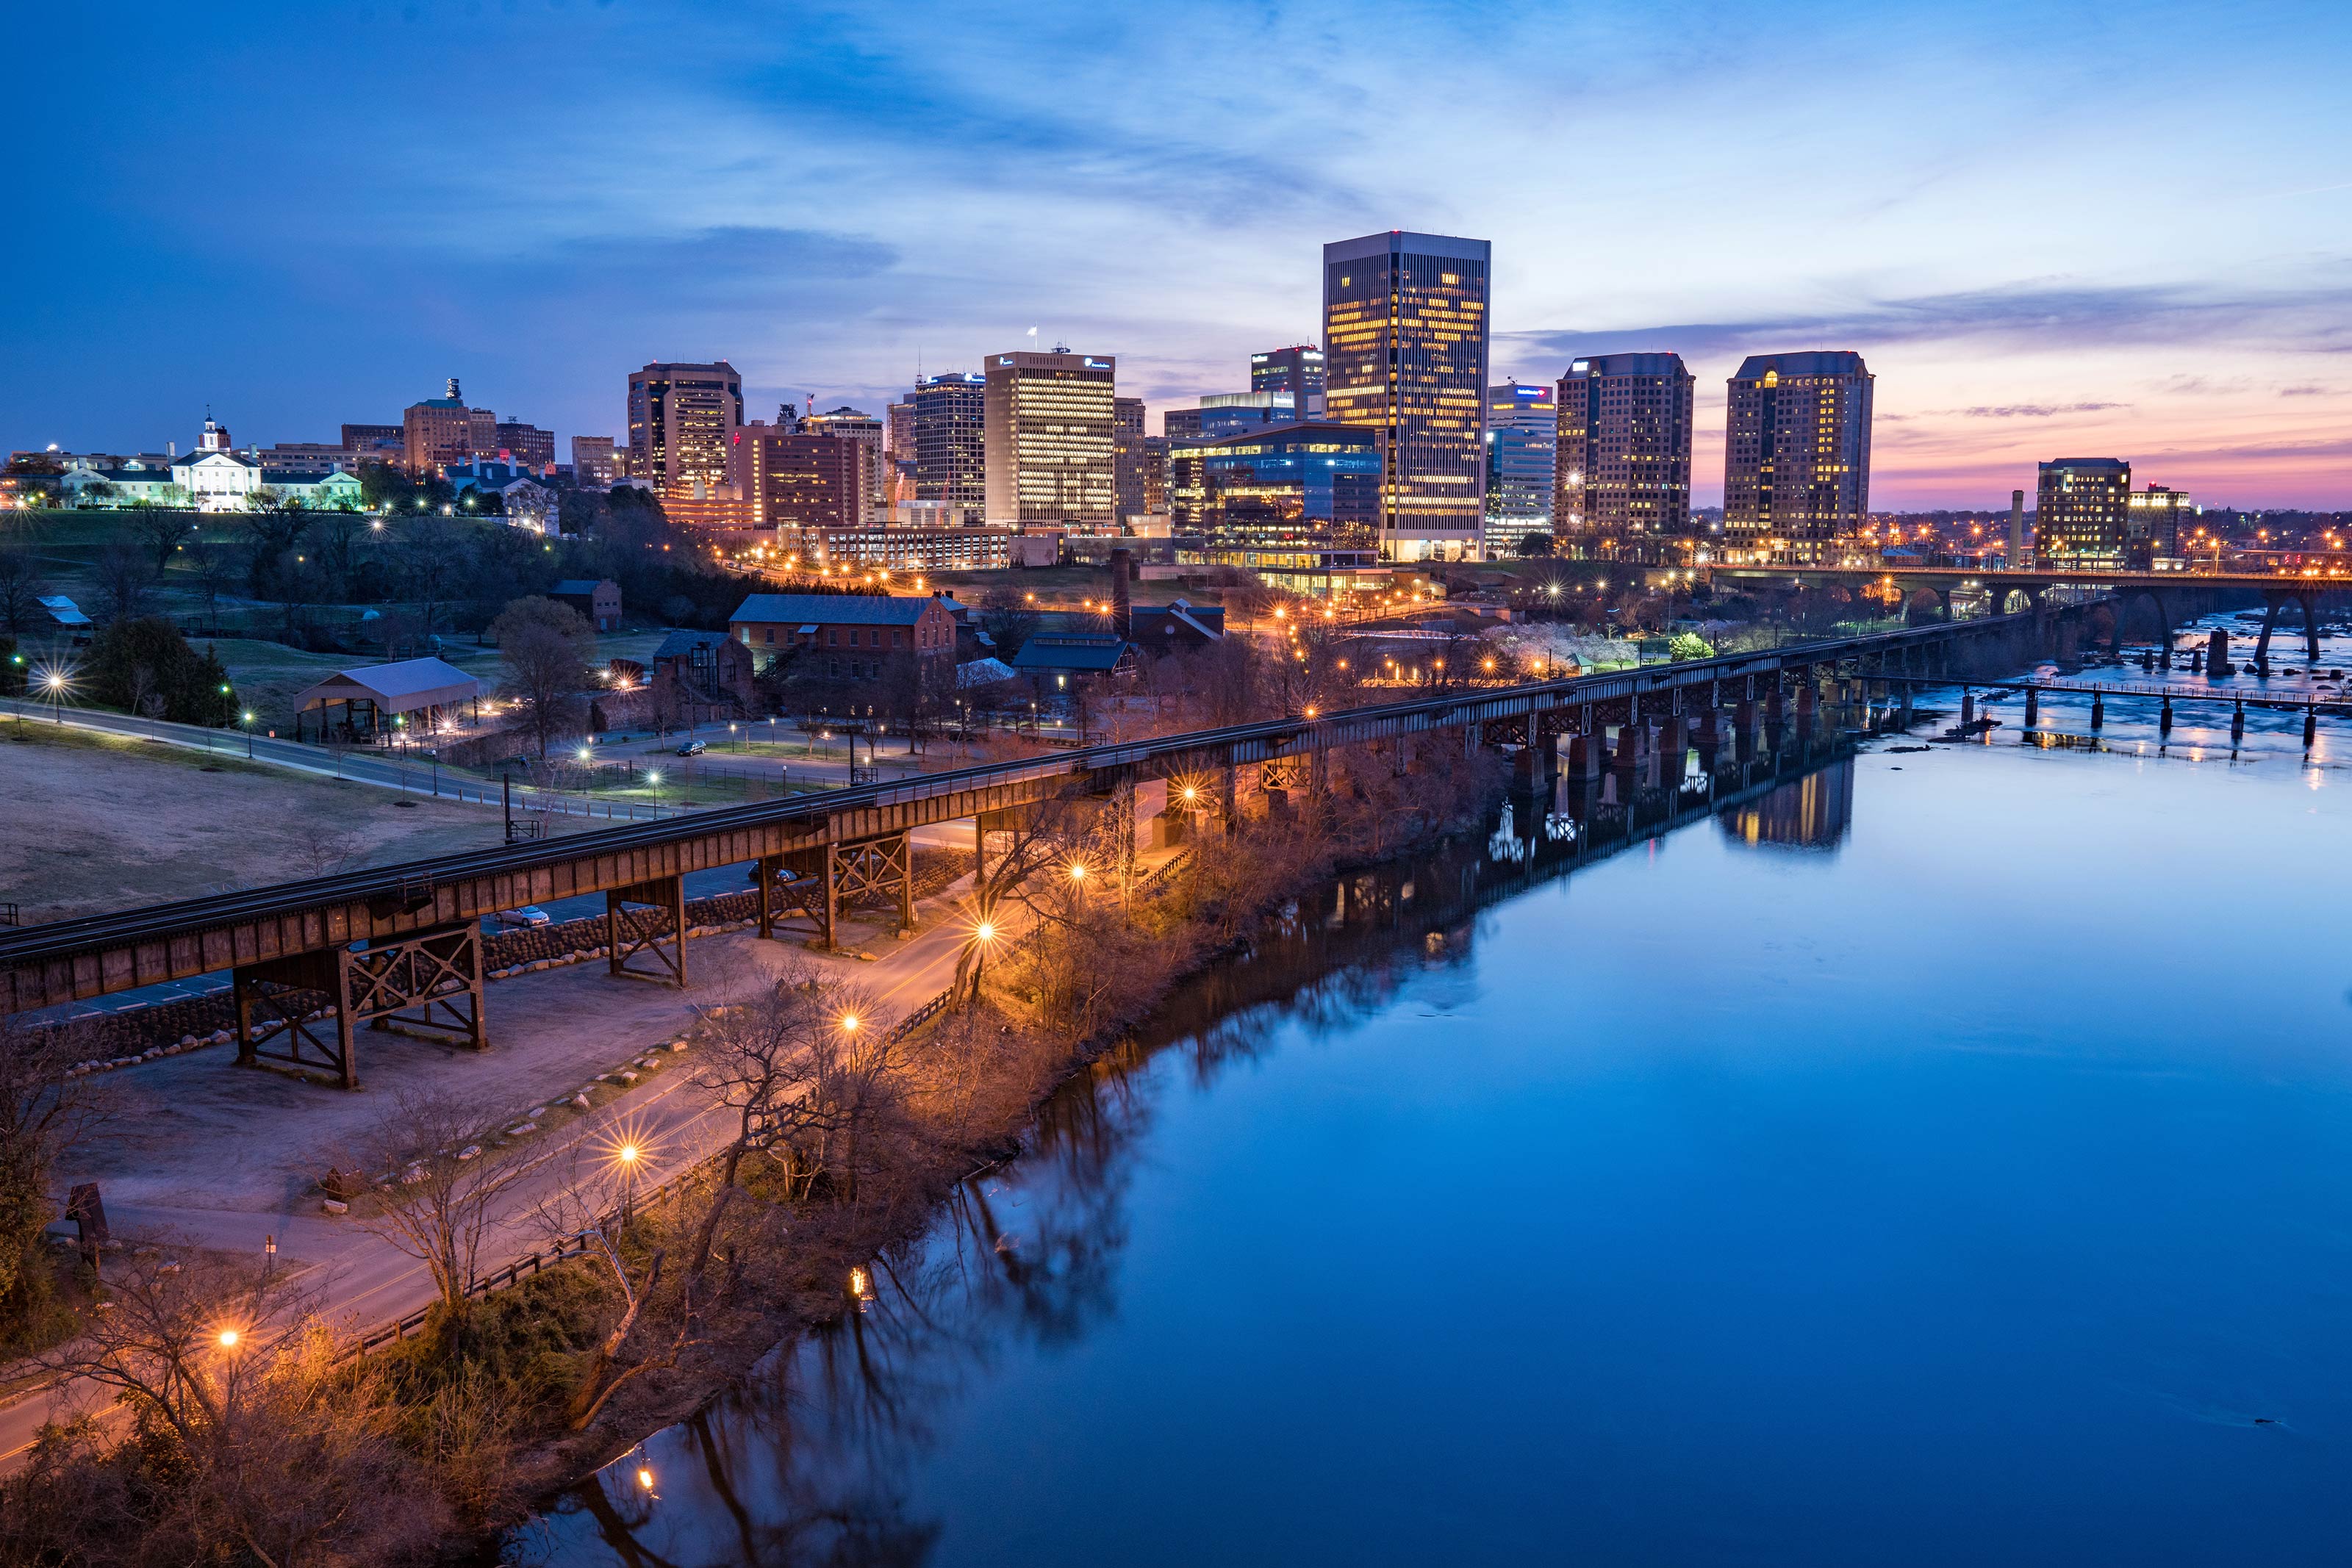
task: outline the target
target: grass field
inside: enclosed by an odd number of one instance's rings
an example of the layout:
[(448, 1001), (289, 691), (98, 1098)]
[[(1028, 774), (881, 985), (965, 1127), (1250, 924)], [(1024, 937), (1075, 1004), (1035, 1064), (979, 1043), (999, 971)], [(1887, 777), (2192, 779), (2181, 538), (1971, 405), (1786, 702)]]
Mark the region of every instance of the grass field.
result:
[[(310, 777), (158, 744), (39, 725), (0, 722), (0, 791), (19, 831), (0, 836), (0, 900), (16, 903), (27, 923), (498, 844), (504, 831), (497, 810)], [(549, 831), (566, 831), (558, 818)]]

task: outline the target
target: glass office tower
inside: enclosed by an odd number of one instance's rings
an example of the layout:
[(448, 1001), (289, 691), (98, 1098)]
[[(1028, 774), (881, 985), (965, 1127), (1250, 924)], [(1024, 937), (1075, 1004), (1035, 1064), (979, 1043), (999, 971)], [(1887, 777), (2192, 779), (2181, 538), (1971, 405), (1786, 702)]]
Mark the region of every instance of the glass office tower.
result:
[(1327, 416), (1332, 421), (1377, 431), (1384, 469), (1377, 539), (1383, 559), (1475, 559), (1482, 546), (1486, 467), (1485, 420), (1488, 364), (1488, 284), (1491, 246), (1486, 241), (1394, 231), (1328, 245), (1323, 252)]
[(1489, 389), (1487, 403), (1486, 502), (1484, 551), (1489, 559), (1517, 555), (1529, 534), (1552, 534), (1555, 464), (1559, 430), (1553, 387), (1510, 382)]

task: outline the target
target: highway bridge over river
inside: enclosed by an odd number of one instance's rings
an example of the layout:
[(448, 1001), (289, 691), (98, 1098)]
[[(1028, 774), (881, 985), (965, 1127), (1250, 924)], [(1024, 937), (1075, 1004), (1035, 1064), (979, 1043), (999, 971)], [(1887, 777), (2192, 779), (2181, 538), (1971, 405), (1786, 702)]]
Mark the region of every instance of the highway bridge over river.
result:
[(1880, 679), (1907, 694), (1911, 681), (2012, 670), (2074, 633), (2091, 604), (2052, 604), (2023, 612), (1623, 672), (1501, 687), (1454, 687), (1400, 701), (1104, 746), (590, 832), (0, 932), (0, 1011), (14, 1013), (226, 970), (233, 978), (240, 1063), (279, 1066), (357, 1088), (359, 1027), (400, 1028), (479, 1050), (488, 1042), (480, 921), (499, 910), (601, 892), (605, 894), (613, 968), (688, 984), (684, 877), (696, 871), (754, 864), (762, 936), (776, 931), (780, 881), (787, 872), (817, 878), (825, 940), (840, 899), (891, 889), (911, 922), (913, 831), (969, 819), (977, 843), (1053, 802), (1129, 800), (1138, 781), (1179, 777), (1207, 779), (1202, 814), (1237, 830), (1244, 782), (1276, 812), (1297, 791), (1318, 792), (1332, 749), (1366, 746), (1508, 750), (1523, 784), (1556, 776), (1566, 739), (1570, 771), (1588, 779), (1729, 734), (1745, 742), (1774, 723), (1809, 731), (1822, 694), (1843, 680)]

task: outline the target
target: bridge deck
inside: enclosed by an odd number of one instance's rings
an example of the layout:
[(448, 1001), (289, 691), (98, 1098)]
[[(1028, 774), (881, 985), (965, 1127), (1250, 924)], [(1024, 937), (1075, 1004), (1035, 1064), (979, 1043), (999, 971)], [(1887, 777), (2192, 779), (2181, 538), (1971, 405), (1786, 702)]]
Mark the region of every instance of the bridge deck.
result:
[(1093, 780), (1220, 768), (1607, 702), (1780, 677), (1782, 672), (1880, 656), (2032, 625), (2032, 615), (1979, 618), (1650, 668), (1506, 687), (1458, 689), (1405, 701), (1106, 746), (660, 821), (631, 823), (549, 842), (503, 847), (54, 923), (0, 934), (0, 1011), (13, 1012), (477, 920), (497, 911), (825, 846), (862, 841), (985, 812), (1031, 805)]

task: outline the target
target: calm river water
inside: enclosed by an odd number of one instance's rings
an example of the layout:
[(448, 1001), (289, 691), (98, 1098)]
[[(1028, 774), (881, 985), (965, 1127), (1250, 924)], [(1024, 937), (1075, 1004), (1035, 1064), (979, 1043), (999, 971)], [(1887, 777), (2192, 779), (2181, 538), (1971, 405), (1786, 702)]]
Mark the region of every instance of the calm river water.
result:
[[(1561, 876), (1537, 870), (1478, 907), (1468, 862), (1415, 866), (1314, 903), (1259, 953), (1188, 993), (1153, 1038), (1057, 1100), (1019, 1163), (971, 1185), (920, 1252), (877, 1270), (878, 1299), (824, 1336), (779, 1354), (730, 1398), (570, 1495), (508, 1543), (510, 1561), (573, 1563), (1423, 1563), (1478, 1558), (1622, 1563), (2338, 1563), (2352, 1515), (2352, 828), (2342, 735), (2305, 759), (2295, 717), (2257, 717), (2244, 754), (2187, 715), (2161, 757), (2150, 715), (2112, 705), (2105, 752), (2019, 741), (1867, 755)], [(2083, 712), (2051, 704), (2045, 726), (2087, 734)]]

